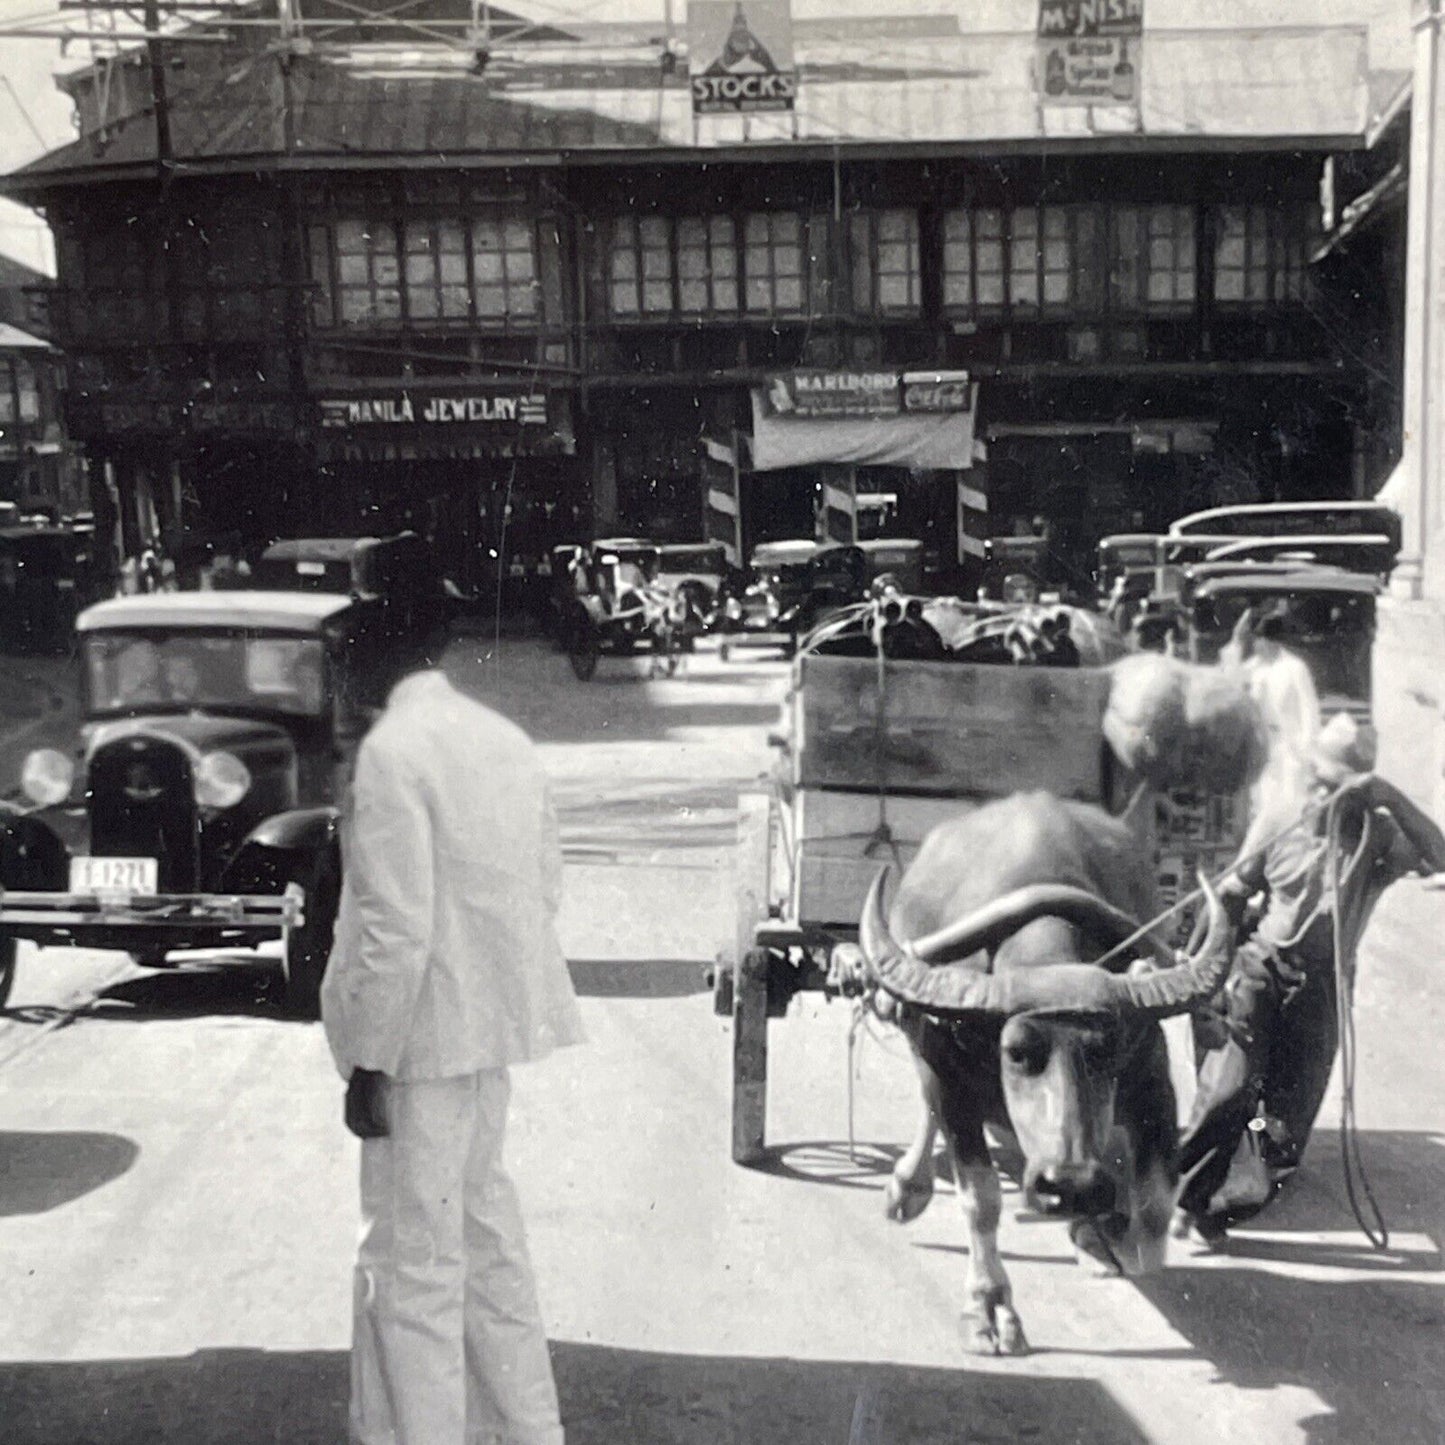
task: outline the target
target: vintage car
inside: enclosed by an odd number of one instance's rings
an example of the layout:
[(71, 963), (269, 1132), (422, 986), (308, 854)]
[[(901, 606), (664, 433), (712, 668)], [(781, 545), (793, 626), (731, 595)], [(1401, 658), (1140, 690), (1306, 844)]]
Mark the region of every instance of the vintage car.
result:
[(727, 553), (722, 543), (662, 543), (658, 548), (658, 561), (655, 579), (658, 584), (678, 593), (684, 600), (688, 612), (682, 627), (682, 644), (685, 650), (695, 637), (711, 628), (717, 614), (719, 591), (728, 572)]
[[(395, 595), (410, 587), (433, 583), (434, 554), (426, 541), (414, 532), (408, 531), (385, 537), (325, 537), (276, 541), (261, 554), (251, 578), (251, 587), (262, 590), (306, 591), (365, 597)], [(445, 578), (442, 585), (460, 597)]]
[(660, 578), (660, 548), (654, 543), (632, 538), (610, 538), (579, 548), (569, 566), (568, 580), (560, 595), (559, 640), (579, 681), (587, 681), (594, 675), (600, 655), (628, 656), (645, 646), (668, 675), (676, 670), (680, 642), (689, 613), (683, 594)]
[(315, 1016), (341, 886), (337, 807), (348, 761), (369, 719), (365, 666), (405, 610), (326, 594), (229, 591), (128, 596), (98, 603), (78, 618), (83, 721), (73, 748), (34, 750), (23, 763), (17, 800), (0, 806), (0, 993), (13, 972), (16, 941), (125, 950), (147, 966), (162, 966), (171, 950), (255, 945), (281, 939), (287, 1005), (301, 1016)]
[(748, 572), (726, 582), (721, 597), (719, 656), (725, 660), (737, 645), (777, 646), (789, 653), (795, 652), (799, 642), (829, 611), (861, 600), (866, 594), (870, 576), (867, 554), (858, 545), (823, 542), (812, 539), (788, 539), (759, 544), (752, 552)]
[(53, 523), (42, 517), (0, 528), (0, 651), (24, 654), (62, 654), (69, 650), (76, 614), (93, 599), (96, 582), (93, 525), (76, 522)]
[(1373, 577), (1328, 567), (1291, 567), (1281, 564), (1224, 563), (1204, 564), (1186, 581), (1183, 604), (1187, 652), (1193, 662), (1215, 662), (1247, 609), (1257, 616), (1272, 612), (1283, 617), (1282, 644), (1305, 661), (1309, 668), (1325, 712), (1347, 711), (1368, 722), (1371, 709), (1371, 659), (1380, 584)]

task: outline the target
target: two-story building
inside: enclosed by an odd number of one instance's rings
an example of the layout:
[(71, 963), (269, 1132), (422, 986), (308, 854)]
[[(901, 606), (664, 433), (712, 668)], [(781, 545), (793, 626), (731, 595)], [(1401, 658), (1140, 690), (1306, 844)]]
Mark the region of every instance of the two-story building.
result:
[[(1364, 29), (1147, 30), (1137, 52), (1138, 104), (1055, 107), (1038, 90), (1033, 35), (975, 34), (955, 13), (794, 24), (797, 108), (784, 114), (693, 116), (685, 55), (651, 26), (503, 29), (484, 57), (356, 43), (269, 49), (262, 31), (171, 49), (158, 113), (144, 56), (69, 77), (82, 137), (4, 180), (4, 192), (43, 209), (56, 233), (60, 272), (55, 324), (72, 366), (72, 425), (115, 488), (132, 542), (148, 529), (240, 530), (250, 538), (419, 523), (449, 551), (449, 570), (471, 588), (540, 558), (551, 543), (624, 530), (687, 539), (708, 530), (738, 545), (857, 523), (924, 538), (940, 578), (967, 585), (986, 538), (1049, 517), (1061, 553), (1080, 568), (1094, 539), (1228, 499), (1355, 495), (1370, 485), (1399, 425), (1379, 396), (1378, 365), (1316, 284), (1323, 194), (1333, 160), (1398, 144), (1407, 75), (1371, 70)], [(423, 18), (471, 13), (455, 0), (430, 0)]]

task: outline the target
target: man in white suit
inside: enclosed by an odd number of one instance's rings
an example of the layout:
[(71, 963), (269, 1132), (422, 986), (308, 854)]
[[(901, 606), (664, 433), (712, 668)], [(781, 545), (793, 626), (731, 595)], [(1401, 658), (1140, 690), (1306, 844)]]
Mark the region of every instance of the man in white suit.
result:
[(360, 747), (343, 841), (344, 887), (321, 1003), (327, 1038), (347, 1086), (346, 1123), (363, 1140), (360, 1184), (363, 1227), (356, 1268), (350, 1428), (354, 1445), (560, 1445), (564, 1434), (517, 1198), (500, 1161), (512, 1066), (581, 1040), (580, 1016), (554, 926), (562, 870), (556, 823), (534, 746), (519, 728), (456, 691), (436, 666), (446, 642), (445, 614), (438, 603), (425, 636), (400, 649), (385, 710)]

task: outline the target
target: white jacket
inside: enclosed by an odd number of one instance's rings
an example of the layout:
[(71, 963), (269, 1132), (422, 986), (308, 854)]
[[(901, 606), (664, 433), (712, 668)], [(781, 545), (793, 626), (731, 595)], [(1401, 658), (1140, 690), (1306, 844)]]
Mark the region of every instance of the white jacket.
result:
[(561, 858), (555, 817), (534, 746), (521, 729), (455, 690), (439, 670), (403, 678), (360, 747), (343, 838), (343, 885), (334, 943), (322, 989), (322, 1013), (328, 1041), (343, 1078), (359, 1067), (410, 1080), (445, 1078), (534, 1059), (582, 1038), (580, 1014), (553, 923), (560, 898)]

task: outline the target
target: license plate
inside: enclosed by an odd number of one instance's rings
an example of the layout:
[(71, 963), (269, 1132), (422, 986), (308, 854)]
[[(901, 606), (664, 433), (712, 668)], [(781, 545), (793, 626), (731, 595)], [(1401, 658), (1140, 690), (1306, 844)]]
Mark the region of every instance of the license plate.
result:
[(158, 867), (156, 859), (132, 857), (101, 857), (91, 856), (70, 859), (70, 888), (72, 892), (89, 894), (116, 893), (135, 895), (155, 895), (158, 891)]

